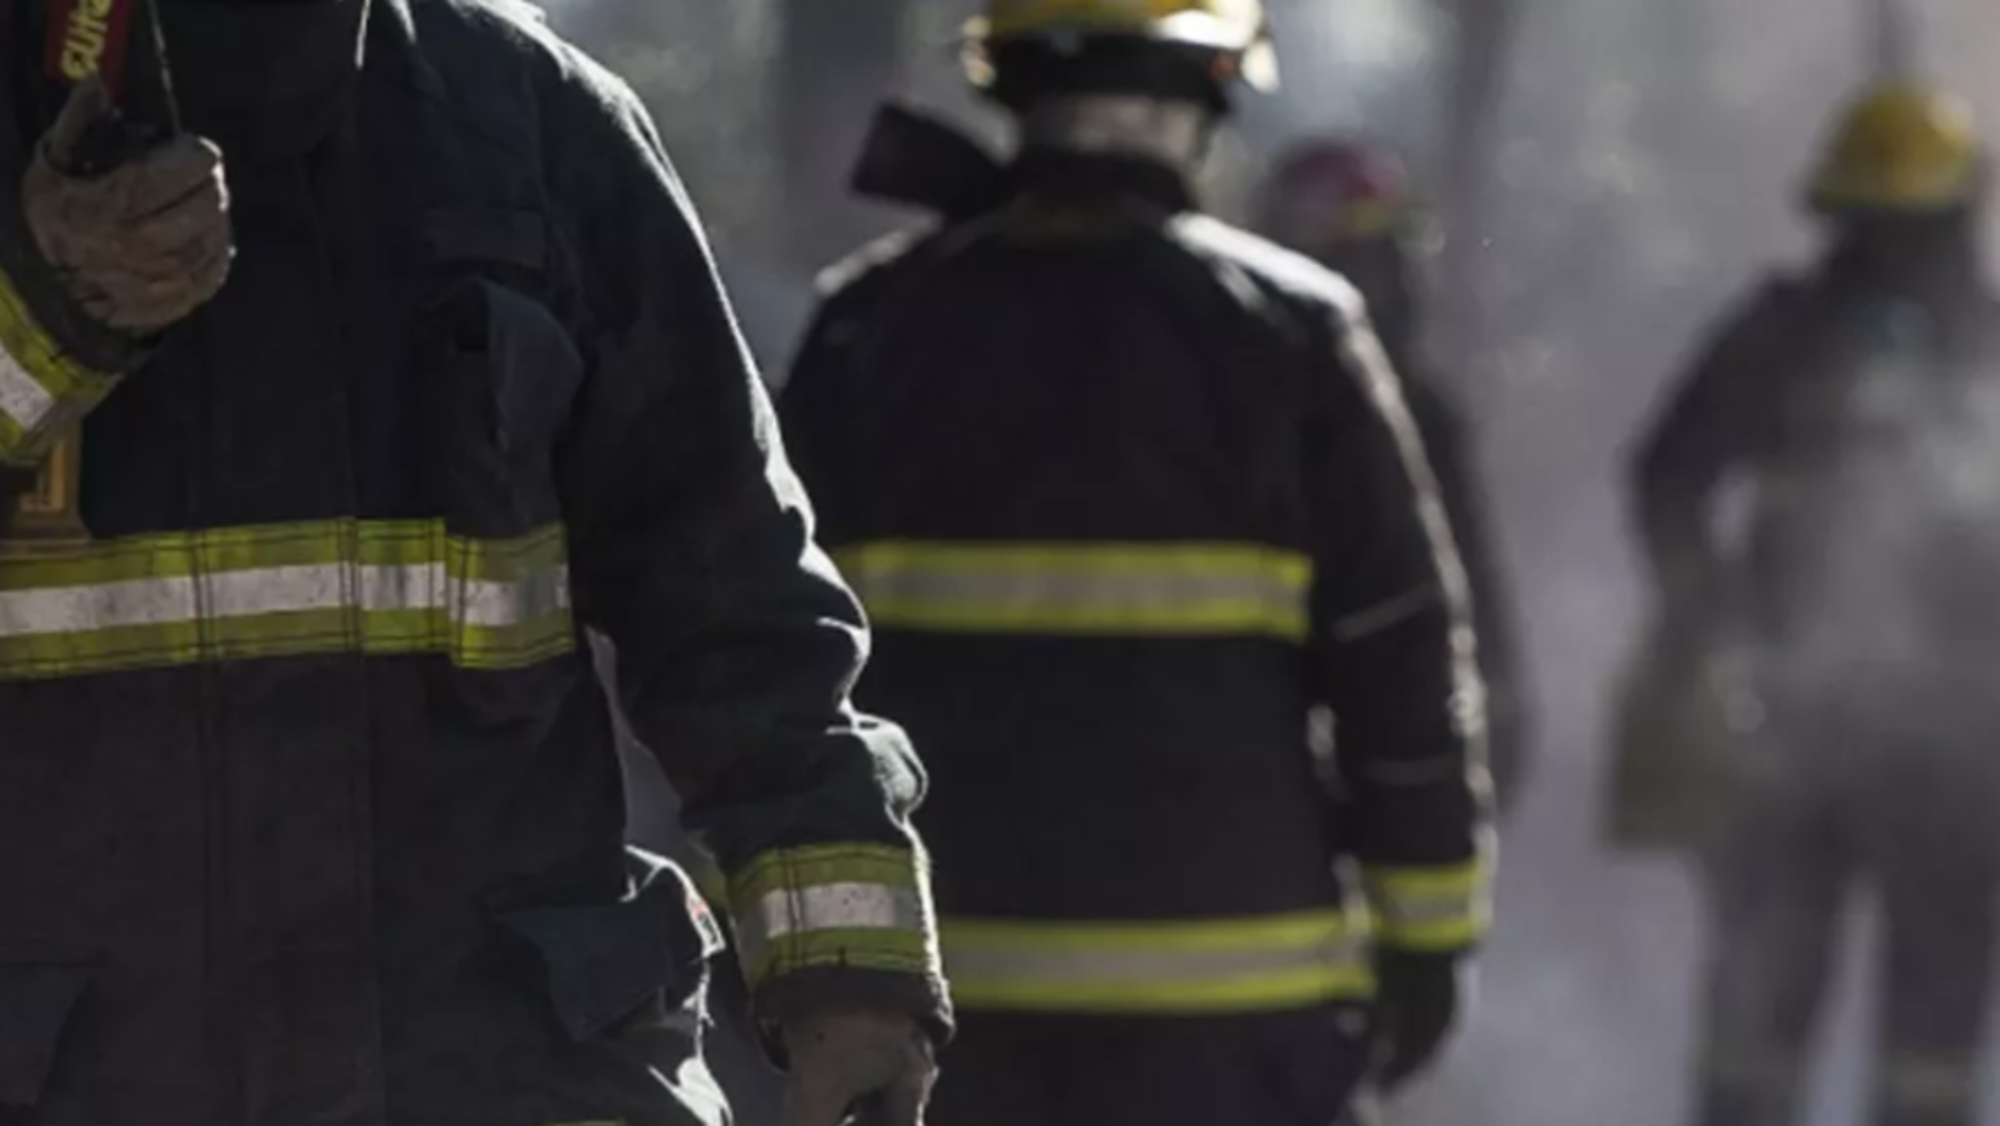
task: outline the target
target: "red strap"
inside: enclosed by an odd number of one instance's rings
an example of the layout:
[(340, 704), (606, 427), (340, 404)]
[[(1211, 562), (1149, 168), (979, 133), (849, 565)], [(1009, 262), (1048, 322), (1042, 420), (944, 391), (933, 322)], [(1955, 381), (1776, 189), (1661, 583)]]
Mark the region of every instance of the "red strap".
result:
[(129, 27), (137, 0), (50, 0), (46, 68), (49, 78), (67, 84), (79, 83), (93, 73), (101, 74), (115, 102), (122, 93)]

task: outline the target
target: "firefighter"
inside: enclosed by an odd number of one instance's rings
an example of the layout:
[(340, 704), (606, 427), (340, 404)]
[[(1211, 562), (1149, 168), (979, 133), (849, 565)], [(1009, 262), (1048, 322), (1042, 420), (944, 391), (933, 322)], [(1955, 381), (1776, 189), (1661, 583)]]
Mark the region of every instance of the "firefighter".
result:
[[(942, 939), (963, 1029), (931, 1116), (938, 1125), (1330, 1123), (1369, 1073), (1392, 1089), (1432, 1062), (1457, 1022), (1468, 953), (1484, 931), (1489, 873), (1481, 705), (1461, 569), (1397, 383), (1353, 290), (1323, 268), (1200, 214), (1188, 184), (1240, 87), (1274, 79), (1259, 6), (1215, 0), (1011, 0), (992, 3), (966, 36), (973, 81), (1019, 125), (1019, 151), (997, 160), (931, 118), (890, 112), (856, 179), (876, 195), (932, 205), (939, 221), (876, 245), (834, 270), (778, 408), (801, 473), (819, 499), (823, 533), (878, 629), (863, 701), (901, 707), (935, 774), (924, 830), (937, 864)], [(1314, 761), (1308, 718), (1322, 705), (1338, 717), (1333, 764)]]
[(834, 1126), (853, 1103), (912, 1126), (949, 1020), (919, 846), (907, 820), (924, 782), (900, 728), (856, 713), (846, 699), (867, 643), (859, 607), (810, 538), (811, 521), (685, 197), (636, 98), (521, 7), (490, 0), (308, 0), (292, 3), (162, 1), (159, 9), (187, 132), (103, 169), (79, 163), (117, 111), (104, 81), (57, 100), (40, 76), (43, 4), (9, 4), (0, 30), (0, 457), (26, 475), (81, 421), (83, 546), (5, 541), (0, 564), (0, 1120), (46, 1126), (454, 1123), (466, 1126), (719, 1123), (726, 1119), (698, 1055), (705, 965), (721, 936), (677, 870), (627, 849), (609, 709), (594, 680), (585, 630), (615, 645), (623, 710), (686, 800), (685, 817), (729, 874), (736, 937), (768, 1037), (790, 1063), (795, 1123)]
[(1967, 109), (1955, 97), (1900, 79), (1867, 90), (1843, 117), (1812, 182), (1808, 201), (1829, 232), (1829, 251), (1808, 275), (1771, 280), (1709, 343), (1637, 451), (1637, 521), (1658, 602), (1653, 668), (1636, 683), (1628, 728), (1643, 733), (1648, 714), (1677, 739), (1631, 742), (1625, 800), (1644, 839), (1691, 848), (1705, 868), (1715, 927), (1697, 1116), (1700, 1126), (1755, 1126), (1804, 1121), (1798, 1105), (1803, 1064), (1832, 983), (1832, 955), (1848, 895), (1865, 880), (1878, 892), (1885, 916), (1875, 1126), (1971, 1126), (1986, 992), (1991, 979), (2000, 855), (1990, 810), (2000, 791), (2000, 760), (1992, 751), (2000, 639), (2000, 501), (1991, 484), (2000, 465), (2000, 311), (1976, 264), (1983, 159)]
[(1433, 467), (1468, 576), (1488, 712), (1489, 752), (1499, 800), (1505, 806), (1517, 797), (1530, 753), (1531, 723), (1529, 695), (1506, 572), (1490, 530), (1489, 505), (1477, 473), (1476, 444), (1460, 408), (1422, 345), (1425, 292), (1419, 274), (1426, 225), (1407, 169), (1397, 154), (1382, 146), (1339, 137), (1305, 141), (1280, 154), (1255, 200), (1256, 227), (1267, 238), (1306, 254), (1345, 278), (1362, 293), (1371, 320), (1404, 384), (1406, 402)]

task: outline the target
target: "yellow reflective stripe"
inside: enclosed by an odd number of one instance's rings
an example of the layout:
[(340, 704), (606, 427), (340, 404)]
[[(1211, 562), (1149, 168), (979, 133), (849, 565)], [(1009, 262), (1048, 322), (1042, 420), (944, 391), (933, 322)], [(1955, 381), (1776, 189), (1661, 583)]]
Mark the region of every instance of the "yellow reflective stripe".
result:
[(451, 536), (440, 521), (364, 521), (342, 520), (162, 533), (97, 542), (65, 555), (9, 561), (0, 566), (0, 592), (187, 577), (195, 574), (353, 562), (376, 566), (442, 564), (451, 577), (500, 583), (563, 565), (566, 553), (563, 528), (556, 524), (517, 539), (498, 541)]
[(950, 918), (941, 924), (944, 959), (955, 1002), (964, 1008), (1147, 1014), (1238, 1012), (1305, 1007), (1330, 1000), (1366, 998), (1373, 990), (1366, 926), (1336, 909), (1279, 916), (1205, 921), (1071, 922)]
[(26, 465), (42, 456), (56, 433), (100, 402), (117, 383), (117, 376), (93, 371), (68, 356), (59, 344), (42, 329), (5, 273), (0, 271), (0, 461)]
[(857, 545), (834, 552), (836, 562), (867, 608), (871, 621), (882, 628), (946, 632), (1076, 635), (1266, 635), (1297, 641), (1307, 636), (1307, 598), (1314, 567), (1305, 555), (1259, 544), (1144, 543), (1013, 544), (884, 541)]
[(92, 544), (65, 556), (0, 562), (0, 679), (72, 676), (211, 661), (353, 652), (374, 655), (440, 654), (469, 669), (517, 669), (569, 651), (574, 645), (563, 529), (556, 525), (516, 540), (488, 541), (452, 536), (436, 521), (379, 522), (337, 521), (157, 534)]
[(1113, 4), (1102, 0), (994, 0), (982, 25), (990, 35), (1001, 36), (1044, 32), (1067, 28), (1083, 28), (1147, 32), (1166, 27), (1177, 19), (1198, 19), (1204, 27), (1214, 24), (1217, 39), (1247, 39), (1257, 26), (1249, 10), (1228, 0), (1119, 0)]
[(1363, 867), (1363, 883), (1375, 921), (1378, 940), (1384, 945), (1411, 950), (1453, 951), (1476, 943), (1491, 926), (1490, 872), (1487, 863), (1477, 861), (1455, 866), (1428, 868)]
[(928, 889), (915, 854), (908, 849), (866, 844), (837, 844), (774, 851), (761, 855), (730, 878), (729, 896), (746, 974), (753, 988), (771, 978), (814, 966), (839, 965), (934, 976), (938, 966), (934, 920)]

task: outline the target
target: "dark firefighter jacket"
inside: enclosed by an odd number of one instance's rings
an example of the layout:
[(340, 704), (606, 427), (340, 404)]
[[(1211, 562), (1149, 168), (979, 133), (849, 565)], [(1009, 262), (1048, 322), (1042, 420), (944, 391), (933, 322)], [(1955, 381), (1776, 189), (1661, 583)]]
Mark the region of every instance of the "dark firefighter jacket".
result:
[(1478, 435), (1448, 381), (1425, 349), (1427, 298), (1416, 249), (1405, 231), (1298, 247), (1356, 287), (1365, 301), (1367, 314), (1403, 386), (1406, 405), (1429, 459), (1468, 580), (1480, 675), (1486, 691), (1489, 760), (1499, 804), (1503, 810), (1520, 795), (1533, 751), (1533, 688), (1517, 623), (1515, 596), (1490, 517), (1491, 504), (1479, 467)]
[(1476, 462), (1476, 438), (1457, 402), (1427, 368), (1399, 363), (1396, 370), (1403, 374), (1407, 408), (1427, 454), (1467, 577), (1473, 627), (1478, 641), (1478, 667), (1485, 689), (1490, 763), (1498, 795), (1505, 808), (1518, 798), (1531, 762), (1533, 736), (1532, 691), (1516, 620), (1514, 594), (1491, 521), (1489, 499)]
[[(932, 233), (882, 244), (836, 272), (779, 405), (797, 465), (819, 499), (829, 547), (868, 608), (879, 642), (861, 698), (897, 707), (935, 748), (927, 839), (935, 851), (946, 965), (962, 1008), (1194, 1014), (1300, 1007), (1369, 991), (1367, 913), (1336, 876), (1336, 839), (1360, 860), (1382, 943), (1449, 954), (1471, 946), (1484, 926), (1483, 773), (1471, 635), (1458, 616), (1464, 581), (1397, 386), (1349, 288), (1315, 265), (1197, 214), (1179, 178), (1151, 164), (1029, 150), (998, 205)], [(1322, 703), (1338, 714), (1341, 801), (1328, 801), (1307, 742), (1308, 712)]]
[[(854, 713), (845, 700), (866, 644), (859, 607), (811, 541), (811, 518), (718, 288), (691, 210), (636, 98), (532, 18), (481, 0), (341, 0), (318, 5), (163, 5), (188, 125), (225, 149), (239, 255), (225, 291), (151, 350), (83, 330), (29, 250), (16, 198), (0, 199), (0, 456), (31, 464), (68, 420), (86, 415), (82, 491), (94, 546), (52, 558), (0, 561), (0, 1121), (12, 1126), (533, 1126), (693, 1122), (704, 1085), (630, 1039), (634, 1015), (689, 998), (714, 937), (671, 870), (628, 871), (612, 724), (582, 638), (587, 627), (615, 643), (621, 703), (686, 800), (685, 816), (727, 869), (741, 953), (767, 1018), (840, 1001), (945, 1017), (926, 893), (906, 820), (923, 780), (899, 729)], [(36, 45), (11, 5), (0, 191), (11, 192), (33, 134), (54, 110), (24, 94), (20, 62)]]
[[(1342, 274), (1359, 289), (1394, 369), (1402, 379), (1406, 404), (1429, 459), (1467, 577), (1480, 671), (1487, 707), (1489, 761), (1502, 808), (1517, 798), (1529, 768), (1533, 735), (1533, 689), (1516, 620), (1516, 601), (1490, 515), (1491, 504), (1479, 470), (1477, 434), (1443, 376), (1423, 353), (1423, 295), (1418, 286), (1414, 254), (1398, 236), (1363, 244), (1356, 273)], [(1384, 257), (1394, 265), (1381, 268)], [(1326, 263), (1340, 273), (1336, 261)]]
[[(1704, 767), (1728, 762), (1659, 736), (1680, 725), (1668, 713), (1702, 705), (1701, 694), (1719, 690), (1782, 708), (1901, 709), (1936, 706), (1962, 672), (1989, 669), (2000, 652), (2000, 624), (1989, 576), (2000, 569), (2000, 499), (1989, 486), (2000, 452), (2000, 342), (1994, 301), (1970, 284), (1941, 285), (1928, 296), (1901, 298), (1840, 267), (1815, 277), (1775, 279), (1738, 310), (1706, 345), (1638, 446), (1633, 466), (1634, 506), (1642, 547), (1660, 592), (1659, 621), (1631, 685), (1621, 802), (1658, 807), (1715, 805), (1717, 777), (1701, 777)], [(1723, 646), (1737, 656), (1724, 667), (1713, 664)], [(1989, 684), (1963, 686), (1962, 694), (1990, 694)]]

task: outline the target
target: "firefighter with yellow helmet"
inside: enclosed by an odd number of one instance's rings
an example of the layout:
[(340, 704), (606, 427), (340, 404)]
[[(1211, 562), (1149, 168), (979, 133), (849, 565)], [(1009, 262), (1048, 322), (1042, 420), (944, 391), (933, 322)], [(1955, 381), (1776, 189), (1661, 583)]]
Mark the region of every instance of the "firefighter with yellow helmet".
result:
[[(1490, 872), (1482, 700), (1459, 560), (1398, 383), (1354, 289), (1317, 264), (1201, 214), (1189, 184), (1239, 89), (1277, 81), (1261, 6), (1241, 0), (995, 0), (965, 36), (966, 66), (981, 92), (1013, 118), (1020, 144), (1004, 159), (913, 110), (885, 109), (856, 177), (867, 195), (921, 206), (937, 218), (837, 266), (778, 405), (786, 439), (844, 575), (858, 587), (877, 632), (871, 671), (857, 690), (873, 707), (895, 703), (929, 746), (929, 821), (943, 943), (962, 1030), (930, 1113), (935, 1125), (1319, 1126), (1336, 1120), (1366, 1077), (1392, 1089), (1432, 1062), (1458, 1021), (1467, 957), (1485, 929)], [(1338, 737), (1316, 758), (1309, 723), (1317, 709), (1337, 716)]]
[(2000, 532), (2000, 310), (1977, 268), (1977, 218), (1985, 182), (1981, 146), (1963, 103), (1914, 81), (1889, 81), (1863, 93), (1837, 126), (1805, 198), (1830, 231), (1830, 251), (1809, 275), (1773, 280), (1709, 343), (1639, 447), (1635, 464), (1637, 526), (1657, 596), (1657, 626), (1625, 697), (1616, 828), (1625, 844), (1686, 848), (1704, 871), (1715, 928), (1696, 1121), (1702, 1126), (1777, 1126), (1799, 1122), (1803, 1066), (1826, 998), (1846, 899), (1864, 880), (1877, 890), (1886, 921), (1874, 1126), (1972, 1126), (1984, 1011), (1995, 948), (2000, 842), (1991, 813), (2000, 785), (1992, 738), (2000, 716)]

